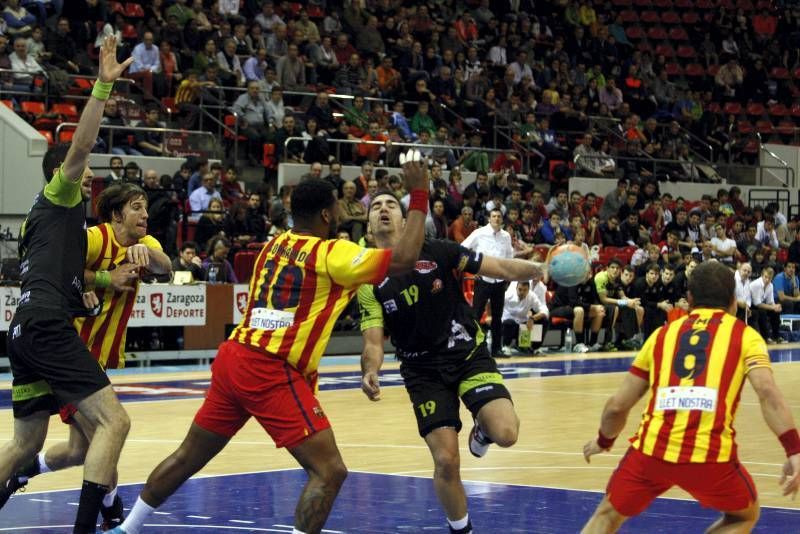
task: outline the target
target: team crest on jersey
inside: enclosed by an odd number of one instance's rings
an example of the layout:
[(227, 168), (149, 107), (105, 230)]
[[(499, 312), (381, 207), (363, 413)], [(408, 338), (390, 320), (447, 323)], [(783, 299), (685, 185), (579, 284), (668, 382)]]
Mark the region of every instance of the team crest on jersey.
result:
[(156, 317), (162, 317), (163, 309), (163, 295), (160, 293), (155, 293), (150, 295), (150, 303), (151, 309), (153, 313)]
[(319, 418), (323, 418), (326, 416), (325, 415), (322, 409), (318, 406), (314, 406), (313, 409), (314, 414)]
[(247, 304), (247, 299), (248, 295), (247, 292), (239, 292), (236, 297), (236, 301), (237, 307), (240, 313), (245, 313)]
[(437, 278), (433, 282), (431, 292), (433, 294), (439, 293), (443, 288), (443, 284), (442, 280)]
[(435, 261), (425, 260), (418, 260), (415, 265), (414, 270), (422, 274), (427, 274), (431, 272), (436, 269), (438, 265)]
[(386, 313), (390, 313), (398, 311), (398, 308), (395, 299), (391, 299), (383, 302), (383, 306)]

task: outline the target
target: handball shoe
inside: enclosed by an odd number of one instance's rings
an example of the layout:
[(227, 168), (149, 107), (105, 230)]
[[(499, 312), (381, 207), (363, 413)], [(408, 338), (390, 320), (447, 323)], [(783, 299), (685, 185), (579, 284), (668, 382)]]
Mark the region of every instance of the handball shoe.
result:
[(477, 423), (476, 421), (469, 435), (469, 449), (471, 454), (477, 458), (481, 458), (487, 453), (489, 446), (493, 443), (490, 438), (483, 433)]
[(101, 505), (100, 512), (103, 519), (101, 527), (103, 531), (110, 530), (121, 525), (124, 520), (123, 504), (119, 495), (116, 495), (112, 505), (108, 507)]
[(19, 490), (24, 488), (28, 484), (28, 479), (24, 477), (24, 481), (15, 474), (9, 479), (4, 482), (0, 487), (0, 509), (4, 506), (12, 495)]

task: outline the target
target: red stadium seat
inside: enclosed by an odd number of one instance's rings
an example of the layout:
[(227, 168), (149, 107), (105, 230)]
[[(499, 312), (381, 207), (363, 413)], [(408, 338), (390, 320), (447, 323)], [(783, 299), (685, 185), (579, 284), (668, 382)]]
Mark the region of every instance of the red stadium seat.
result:
[(135, 26), (131, 24), (125, 24), (122, 31), (122, 36), (124, 40), (138, 40), (139, 36)]
[(638, 24), (633, 26), (629, 26), (626, 30), (626, 35), (629, 40), (634, 41), (639, 41), (644, 39), (645, 35), (644, 31)]
[(52, 146), (54, 143), (54, 139), (51, 131), (47, 130), (37, 130), (39, 134), (40, 134), (47, 140), (48, 144), (48, 145)]
[(664, 10), (670, 9), (674, 6), (672, 0), (654, 0), (653, 5), (658, 8)]
[(737, 129), (740, 134), (748, 134), (753, 133), (754, 129), (753, 125), (750, 121), (744, 120), (740, 120), (737, 124)]
[(789, 250), (785, 248), (780, 248), (777, 252), (777, 256), (776, 258), (778, 263), (782, 265), (785, 264), (788, 260)]
[(797, 129), (793, 121), (783, 120), (777, 125), (776, 131), (780, 134), (786, 136), (793, 136)]
[(650, 24), (658, 24), (661, 20), (659, 15), (656, 11), (648, 10), (641, 13), (640, 19), (643, 23)]
[(667, 31), (661, 26), (655, 26), (648, 29), (647, 34), (648, 39), (659, 41), (665, 41), (668, 37)]
[(759, 153), (760, 149), (760, 142), (756, 139), (749, 139), (742, 150), (745, 154), (755, 155)]
[(234, 257), (234, 265), (233, 265), (236, 276), (240, 283), (247, 283), (252, 275), (254, 267), (258, 254), (253, 251), (238, 251)]
[(679, 63), (671, 62), (665, 65), (665, 69), (667, 73), (668, 77), (677, 77), (683, 75), (683, 70)]
[(124, 15), (129, 18), (144, 18), (145, 14), (142, 6), (136, 3), (129, 2), (125, 4)]
[(741, 114), (742, 110), (741, 103), (737, 102), (727, 102), (724, 107), (723, 110), (726, 115), (737, 115)]
[(9, 108), (9, 109), (14, 110), (13, 100), (7, 100), (3, 99), (5, 100), (0, 100), (0, 103), (4, 105)]
[(699, 23), (700, 17), (698, 13), (694, 11), (689, 11), (682, 14), (682, 22), (687, 25), (693, 26)]
[[(621, 18), (623, 22), (628, 24), (635, 23), (639, 21), (639, 17), (636, 11), (632, 10), (623, 10), (620, 14)], [(627, 35), (627, 29), (626, 32)]]
[(782, 103), (772, 105), (769, 109), (769, 115), (773, 117), (785, 117), (789, 115), (789, 109)]
[(71, 142), (74, 135), (74, 129), (65, 128), (67, 129), (62, 129), (58, 135), (58, 143), (64, 143)]
[(62, 102), (60, 103), (54, 103), (51, 105), (50, 112), (55, 113), (63, 117), (66, 122), (77, 122), (79, 118), (78, 110), (76, 105), (71, 103), (66, 103)]
[(262, 163), (264, 168), (273, 170), (278, 168), (278, 162), (275, 156), (276, 145), (272, 143), (265, 143), (263, 146), (263, 156)]
[(633, 0), (634, 5), (639, 8), (647, 8), (652, 6), (652, 4), (651, 0)]
[(669, 11), (661, 14), (661, 19), (662, 23), (669, 25), (677, 25), (681, 23), (681, 18), (679, 14), (673, 11)]
[(705, 70), (701, 64), (697, 63), (689, 63), (686, 67), (685, 72), (686, 76), (691, 77), (701, 77), (705, 76)]
[(715, 102), (710, 102), (707, 106), (707, 108), (706, 108), (709, 112), (717, 114), (721, 113), (722, 109), (719, 103)]
[(756, 131), (760, 134), (765, 135), (769, 135), (773, 133), (774, 129), (772, 123), (768, 120), (758, 120), (755, 125)]
[(110, 14), (117, 13), (124, 14), (124, 8), (121, 2), (111, 0), (111, 1), (107, 2), (107, 9)]
[[(235, 131), (236, 123), (236, 117), (233, 115), (226, 115), (224, 118), (224, 125), (228, 127), (231, 130)], [(233, 139), (235, 135), (226, 129), (224, 132), (224, 137), (228, 139)], [(245, 141), (248, 139), (244, 136), (239, 134), (238, 139), (240, 141)]]
[(661, 44), (656, 47), (655, 52), (656, 55), (664, 55), (667, 59), (671, 58), (675, 56), (675, 52), (671, 45), (665, 44)]
[(717, 8), (724, 8), (729, 11), (735, 9), (735, 3), (731, 0), (718, 0)]
[(669, 30), (669, 39), (675, 42), (688, 41), (689, 37), (686, 31), (683, 27), (674, 27)]
[(46, 111), (45, 104), (41, 102), (29, 101), (23, 101), (20, 105), (22, 111), (35, 116), (44, 114)]
[(680, 9), (683, 10), (690, 10), (694, 8), (694, 4), (693, 0), (676, 0), (675, 3), (675, 7)]
[(746, 112), (748, 116), (755, 117), (761, 117), (765, 112), (765, 108), (763, 104), (756, 102), (752, 102), (747, 105)]
[(789, 79), (790, 75), (789, 70), (783, 67), (773, 67), (770, 72), (770, 78), (778, 80), (785, 80)]
[(755, 6), (751, 0), (738, 0), (736, 4), (736, 9), (741, 9), (746, 12), (749, 11), (753, 11), (755, 8)]
[(791, 116), (796, 119), (800, 119), (800, 103), (796, 103), (792, 105), (790, 112)]
[(676, 54), (679, 58), (684, 59), (694, 59), (698, 56), (693, 46), (687, 45), (682, 45), (677, 48)]

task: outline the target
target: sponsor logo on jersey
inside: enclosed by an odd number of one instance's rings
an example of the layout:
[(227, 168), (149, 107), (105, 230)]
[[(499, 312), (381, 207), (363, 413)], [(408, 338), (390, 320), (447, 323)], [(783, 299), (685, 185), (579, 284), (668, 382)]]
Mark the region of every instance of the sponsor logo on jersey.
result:
[(459, 262), (457, 268), (458, 271), (461, 272), (465, 269), (469, 260), (469, 258), (468, 254), (462, 254), (460, 257)]
[(325, 415), (322, 409), (318, 406), (314, 406), (313, 409), (314, 414), (319, 418), (323, 418), (326, 416)]
[(438, 265), (435, 261), (425, 260), (418, 260), (415, 265), (414, 270), (422, 274), (427, 274), (437, 269)]
[(386, 313), (390, 313), (398, 311), (398, 308), (395, 299), (391, 299), (383, 302), (383, 306)]

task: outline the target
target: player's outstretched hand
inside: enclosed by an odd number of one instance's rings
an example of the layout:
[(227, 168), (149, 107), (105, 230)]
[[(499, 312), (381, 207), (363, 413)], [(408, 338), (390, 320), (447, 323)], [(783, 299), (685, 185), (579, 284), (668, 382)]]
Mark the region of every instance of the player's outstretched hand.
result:
[(116, 37), (112, 35), (105, 38), (101, 47), (100, 52), (98, 78), (101, 82), (113, 82), (122, 75), (125, 70), (134, 61), (134, 57), (130, 57), (121, 64), (116, 60), (117, 46), (117, 42)]
[(792, 499), (796, 498), (797, 493), (800, 488), (800, 454), (796, 454), (789, 457), (786, 461), (783, 467), (782, 476), (780, 480), (784, 496), (791, 495)]
[(366, 372), (362, 377), (361, 387), (363, 391), (371, 401), (376, 401), (380, 400), (380, 384), (378, 374), (374, 372)]
[(110, 271), (111, 280), (110, 287), (117, 292), (131, 292), (135, 290), (135, 282), (139, 277), (139, 267), (132, 263), (125, 263)]
[(597, 438), (591, 440), (584, 445), (583, 451), (584, 457), (587, 463), (590, 463), (591, 456), (604, 452), (610, 449), (602, 449), (597, 442)]
[(136, 244), (127, 248), (126, 254), (126, 258), (129, 263), (141, 268), (148, 268), (150, 264), (149, 251), (146, 245), (140, 244)]
[(533, 265), (533, 274), (531, 278), (531, 282), (532, 286), (540, 281), (545, 279), (546, 271), (546, 265), (543, 263), (535, 262), (531, 262)]
[(411, 148), (406, 154), (401, 153), (399, 159), (401, 165), (403, 169), (405, 187), (408, 192), (418, 189), (429, 191), (429, 181), (426, 164), (424, 158), (420, 152)]

